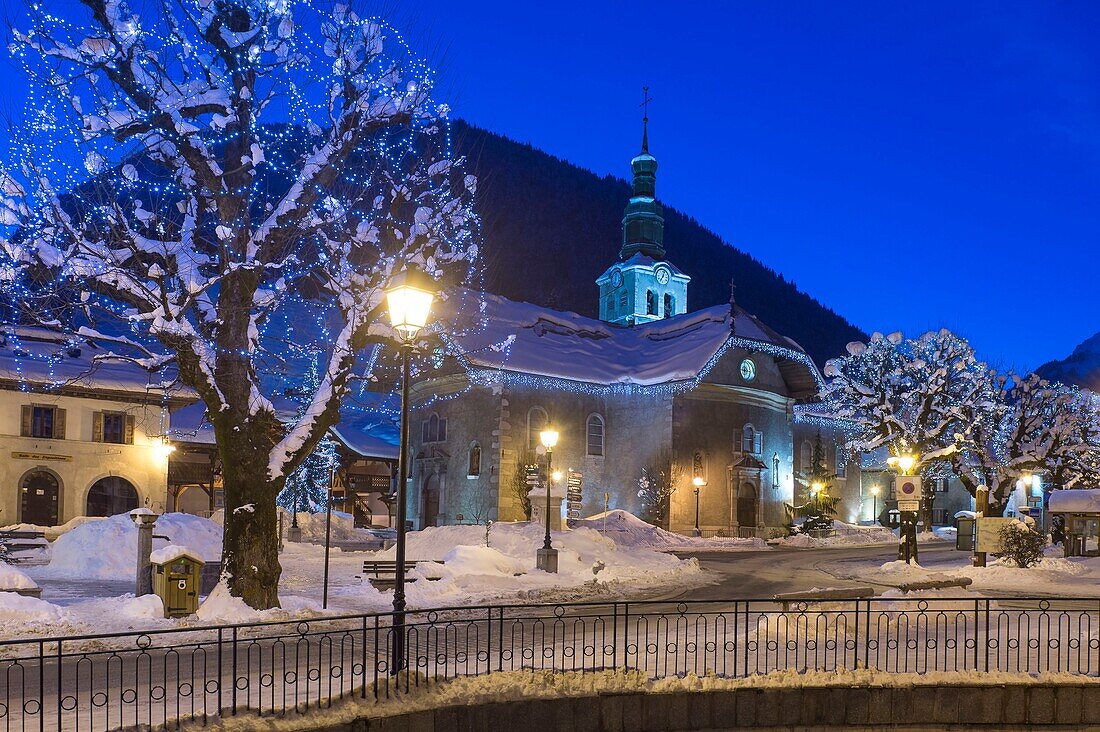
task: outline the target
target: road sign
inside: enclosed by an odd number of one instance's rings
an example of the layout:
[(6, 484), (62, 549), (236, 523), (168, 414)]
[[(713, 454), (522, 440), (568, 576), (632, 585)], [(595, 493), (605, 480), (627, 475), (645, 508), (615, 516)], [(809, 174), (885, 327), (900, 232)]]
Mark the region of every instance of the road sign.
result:
[(897, 503), (898, 510), (902, 512), (912, 512), (919, 511), (920, 507), (920, 501), (900, 500)]
[(583, 495), (583, 475), (580, 471), (569, 470), (566, 483), (567, 517), (570, 524), (581, 518)]
[(899, 505), (899, 510), (917, 510), (915, 509), (900, 509), (901, 502), (911, 502), (916, 501), (918, 504), (922, 497), (922, 482), (920, 476), (897, 476), (894, 481), (895, 485), (895, 496)]

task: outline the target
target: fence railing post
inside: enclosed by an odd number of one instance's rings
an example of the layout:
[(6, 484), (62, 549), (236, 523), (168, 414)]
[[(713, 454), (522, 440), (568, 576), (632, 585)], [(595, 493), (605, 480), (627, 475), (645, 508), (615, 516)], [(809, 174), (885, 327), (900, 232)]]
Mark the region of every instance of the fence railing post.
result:
[(629, 608), (629, 603), (623, 603), (623, 648), (624, 656), (623, 669), (630, 669), (629, 658)]
[(39, 706), (39, 730), (45, 730), (45, 717), (46, 713), (45, 706), (45, 687), (44, 683), (45, 669), (45, 640), (40, 640), (38, 644), (39, 646), (39, 692), (38, 696)]

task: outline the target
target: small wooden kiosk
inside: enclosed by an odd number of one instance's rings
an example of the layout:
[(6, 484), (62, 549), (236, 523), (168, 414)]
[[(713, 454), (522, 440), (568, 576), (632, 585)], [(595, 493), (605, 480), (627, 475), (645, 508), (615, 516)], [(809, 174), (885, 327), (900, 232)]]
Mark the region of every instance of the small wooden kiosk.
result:
[(198, 554), (183, 546), (171, 545), (153, 552), (150, 556), (153, 578), (153, 592), (161, 598), (164, 606), (165, 617), (179, 617), (192, 614), (197, 610), (201, 581), (201, 571), (204, 561)]
[(1068, 557), (1075, 556), (1100, 556), (1100, 489), (1064, 489), (1051, 492), (1048, 504), (1048, 512), (1053, 516), (1061, 516), (1065, 523), (1064, 555)]

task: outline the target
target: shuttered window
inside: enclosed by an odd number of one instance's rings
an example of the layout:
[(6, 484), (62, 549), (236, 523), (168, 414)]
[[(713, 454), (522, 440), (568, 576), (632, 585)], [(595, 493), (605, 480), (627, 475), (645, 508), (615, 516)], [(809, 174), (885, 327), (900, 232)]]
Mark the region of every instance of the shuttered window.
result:
[(66, 410), (48, 405), (26, 405), (22, 406), (21, 432), (22, 436), (44, 439), (65, 439), (65, 432)]
[(134, 438), (135, 417), (121, 412), (94, 412), (93, 417), (93, 441), (98, 442), (117, 444), (133, 444)]

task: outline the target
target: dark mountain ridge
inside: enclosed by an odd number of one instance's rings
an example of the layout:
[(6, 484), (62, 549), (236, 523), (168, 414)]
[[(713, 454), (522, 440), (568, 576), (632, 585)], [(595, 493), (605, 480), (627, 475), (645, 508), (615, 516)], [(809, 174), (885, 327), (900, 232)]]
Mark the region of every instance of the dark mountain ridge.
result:
[(1036, 371), (1040, 376), (1048, 379), (1077, 385), (1100, 393), (1100, 331), (1078, 345), (1069, 356), (1064, 359), (1051, 361), (1040, 366)]
[[(512, 299), (597, 317), (598, 291), (594, 280), (619, 257), (623, 209), (632, 193), (628, 181), (611, 175), (603, 177), (523, 143), (459, 122), (453, 130), (457, 150), (468, 158), (470, 169), (479, 177), (477, 206), (482, 218), (483, 288)], [(818, 364), (844, 353), (847, 342), (867, 339), (866, 334), (758, 260), (730, 245), (687, 214), (665, 206), (665, 244), (668, 260), (693, 278), (689, 286), (688, 311), (729, 301), (731, 278), (737, 302), (774, 329), (798, 342)], [(627, 173), (634, 150), (624, 144), (622, 169)], [(661, 176), (658, 169), (657, 194), (660, 199)]]

